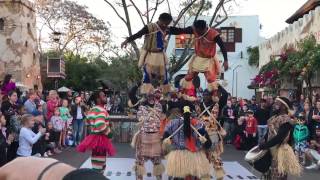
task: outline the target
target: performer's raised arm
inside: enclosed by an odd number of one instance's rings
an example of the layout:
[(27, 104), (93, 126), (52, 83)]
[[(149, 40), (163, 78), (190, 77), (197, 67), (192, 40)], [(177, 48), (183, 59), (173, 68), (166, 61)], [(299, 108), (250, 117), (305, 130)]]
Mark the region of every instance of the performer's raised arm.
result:
[(185, 28), (171, 27), (169, 27), (168, 32), (168, 34), (176, 35), (183, 34), (193, 34), (193, 30), (192, 26), (189, 26)]
[(137, 39), (142, 37), (143, 35), (148, 34), (148, 27), (146, 26), (144, 26), (141, 30), (131, 36), (127, 38), (126, 39), (121, 45), (121, 48), (126, 47), (127, 43), (129, 43)]
[(224, 45), (222, 38), (221, 39), (220, 35), (217, 35), (215, 38), (215, 40), (218, 45), (219, 46), (224, 58), (224, 65), (223, 63), (225, 70), (228, 70), (228, 64), (227, 51)]

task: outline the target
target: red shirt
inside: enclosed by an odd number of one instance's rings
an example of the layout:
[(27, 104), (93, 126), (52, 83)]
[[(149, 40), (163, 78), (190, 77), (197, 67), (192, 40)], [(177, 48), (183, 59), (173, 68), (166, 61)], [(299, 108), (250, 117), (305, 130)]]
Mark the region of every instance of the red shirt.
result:
[(212, 28), (209, 28), (207, 32), (203, 35), (202, 36), (197, 34), (194, 29), (195, 39), (195, 52), (197, 56), (205, 58), (211, 58), (215, 56), (216, 54), (216, 43), (214, 39), (219, 35), (219, 32)]
[(246, 132), (249, 134), (253, 134), (257, 132), (257, 121), (253, 116), (252, 118), (248, 117), (246, 121)]
[(56, 100), (49, 100), (47, 103), (47, 119), (50, 120), (53, 115), (55, 110), (58, 106), (58, 101)]

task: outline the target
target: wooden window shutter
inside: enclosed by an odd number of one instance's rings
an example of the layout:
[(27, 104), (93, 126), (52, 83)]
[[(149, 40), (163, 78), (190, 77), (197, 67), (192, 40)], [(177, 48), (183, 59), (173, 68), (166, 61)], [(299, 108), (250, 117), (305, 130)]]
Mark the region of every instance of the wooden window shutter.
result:
[(235, 28), (235, 42), (242, 42), (242, 29), (240, 28)]

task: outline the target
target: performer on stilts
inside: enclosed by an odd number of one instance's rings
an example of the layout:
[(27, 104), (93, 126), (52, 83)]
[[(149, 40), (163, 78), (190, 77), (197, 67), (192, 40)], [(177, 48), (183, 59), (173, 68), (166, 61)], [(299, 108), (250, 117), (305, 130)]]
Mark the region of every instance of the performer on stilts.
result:
[(108, 118), (109, 115), (107, 111), (104, 107), (107, 100), (104, 91), (97, 91), (92, 96), (95, 106), (91, 108), (86, 117), (85, 121), (87, 126), (89, 126), (89, 135), (78, 145), (77, 150), (80, 152), (84, 152), (88, 150), (92, 150), (91, 157), (92, 169), (102, 173), (105, 171), (106, 165), (106, 157), (115, 155), (115, 150), (111, 142), (110, 136), (111, 134), (110, 124)]
[(144, 165), (145, 161), (151, 160), (153, 164), (153, 176), (155, 176), (157, 180), (161, 180), (164, 172), (165, 168), (161, 162), (162, 156), (160, 126), (162, 110), (162, 106), (159, 102), (159, 97), (158, 97), (161, 93), (160, 91), (156, 91), (148, 94), (147, 93), (146, 100), (138, 100), (134, 93), (138, 89), (134, 87), (129, 94), (131, 98), (132, 104), (135, 104), (138, 108), (137, 117), (139, 121), (139, 131), (135, 134), (131, 144), (136, 150), (136, 160), (134, 168), (135, 173), (138, 180), (142, 180), (146, 172)]
[(143, 27), (140, 31), (133, 35), (127, 38), (121, 45), (121, 47), (126, 47), (127, 43), (129, 43), (145, 35), (144, 44), (141, 51), (138, 66), (143, 69), (143, 83), (141, 89), (141, 94), (147, 94), (153, 91), (151, 90), (158, 87), (153, 87), (152, 82), (160, 80), (161, 88), (163, 93), (166, 93), (170, 91), (170, 87), (168, 79), (168, 75), (166, 66), (168, 65), (168, 59), (166, 55), (165, 50), (167, 45), (166, 36), (169, 34), (184, 34), (184, 29), (172, 27), (169, 27), (169, 25), (172, 21), (172, 16), (167, 13), (162, 13), (156, 23), (150, 23)]
[(198, 20), (194, 22), (193, 27), (188, 27), (184, 30), (186, 34), (195, 34), (195, 55), (191, 58), (191, 62), (189, 64), (189, 68), (188, 73), (185, 77), (181, 82), (182, 88), (187, 89), (192, 88), (192, 81), (194, 77), (198, 75), (198, 73), (204, 73), (208, 83), (208, 91), (212, 92), (213, 100), (218, 103), (218, 88), (217, 75), (220, 74), (220, 63), (217, 56), (216, 51), (216, 44), (218, 44), (223, 55), (224, 61), (223, 65), (225, 70), (228, 70), (228, 65), (227, 52), (225, 48), (222, 40), (218, 32), (214, 28), (208, 27), (204, 20)]
[(167, 175), (176, 180), (180, 180), (196, 178), (196, 179), (207, 180), (211, 179), (211, 168), (210, 163), (205, 154), (202, 148), (206, 149), (210, 148), (212, 144), (210, 139), (202, 123), (195, 119), (191, 118), (191, 110), (189, 106), (184, 106), (182, 109), (183, 113), (183, 117), (173, 120), (168, 124), (165, 130), (163, 138), (163, 147), (171, 146), (171, 150), (167, 157)]
[(291, 146), (292, 135), (293, 131), (293, 121), (290, 116), (293, 115), (293, 110), (291, 102), (287, 98), (283, 97), (277, 97), (275, 103), (276, 111), (276, 115), (272, 117), (268, 120), (268, 132), (266, 135), (266, 142), (259, 145), (259, 149), (264, 150), (270, 149), (271, 154), (272, 158), (270, 170), (264, 175), (263, 179), (272, 180), (286, 180), (288, 177), (288, 175), (300, 175), (302, 170), (298, 160), (295, 155), (293, 150)]

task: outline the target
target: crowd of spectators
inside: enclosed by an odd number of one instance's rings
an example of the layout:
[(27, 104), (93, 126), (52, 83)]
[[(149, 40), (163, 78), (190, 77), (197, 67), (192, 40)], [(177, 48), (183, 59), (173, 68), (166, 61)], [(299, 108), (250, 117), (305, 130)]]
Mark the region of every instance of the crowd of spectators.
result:
[[(226, 106), (222, 108), (222, 113), (219, 119), (223, 122), (223, 126), (227, 133), (225, 140), (226, 144), (233, 144), (238, 150), (249, 150), (259, 143), (263, 142), (268, 129), (268, 121), (272, 116), (277, 114), (277, 104), (274, 103), (275, 97), (265, 95), (257, 102), (254, 96), (251, 100), (239, 98), (229, 97)], [(307, 169), (316, 169), (320, 167), (320, 99), (317, 94), (313, 94), (312, 98), (305, 98), (302, 94), (298, 100), (292, 100), (293, 107), (293, 111), (291, 115), (292, 119), (292, 122), (295, 126), (293, 133), (293, 145), (296, 155), (299, 159), (302, 165), (306, 166)]]

